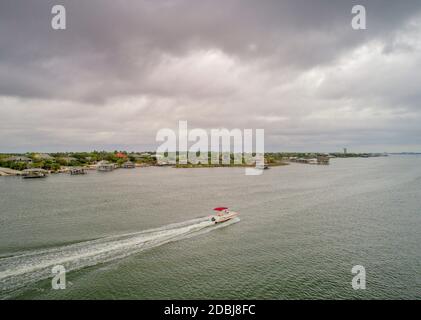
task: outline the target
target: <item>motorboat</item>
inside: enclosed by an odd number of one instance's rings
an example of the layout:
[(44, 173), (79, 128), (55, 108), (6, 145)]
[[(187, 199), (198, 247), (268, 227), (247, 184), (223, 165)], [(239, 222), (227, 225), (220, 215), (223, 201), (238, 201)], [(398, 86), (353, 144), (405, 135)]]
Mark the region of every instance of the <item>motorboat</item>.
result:
[(233, 219), (239, 215), (237, 212), (231, 211), (226, 207), (218, 207), (213, 209), (216, 213), (210, 217), (210, 220), (216, 224), (225, 222)]

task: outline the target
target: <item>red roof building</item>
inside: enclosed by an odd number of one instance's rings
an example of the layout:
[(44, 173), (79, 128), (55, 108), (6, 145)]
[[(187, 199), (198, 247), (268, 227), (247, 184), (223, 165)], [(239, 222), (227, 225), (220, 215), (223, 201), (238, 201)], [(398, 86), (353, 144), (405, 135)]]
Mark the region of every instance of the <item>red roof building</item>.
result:
[(119, 152), (114, 155), (118, 158), (123, 159), (127, 158), (127, 155), (123, 153)]

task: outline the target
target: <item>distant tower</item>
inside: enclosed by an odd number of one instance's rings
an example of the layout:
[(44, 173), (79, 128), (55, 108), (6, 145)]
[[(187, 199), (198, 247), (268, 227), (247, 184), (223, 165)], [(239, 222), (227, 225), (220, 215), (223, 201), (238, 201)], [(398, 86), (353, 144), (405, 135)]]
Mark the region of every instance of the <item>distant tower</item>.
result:
[(345, 155), (346, 153), (347, 155), (347, 148), (345, 148), (343, 150)]

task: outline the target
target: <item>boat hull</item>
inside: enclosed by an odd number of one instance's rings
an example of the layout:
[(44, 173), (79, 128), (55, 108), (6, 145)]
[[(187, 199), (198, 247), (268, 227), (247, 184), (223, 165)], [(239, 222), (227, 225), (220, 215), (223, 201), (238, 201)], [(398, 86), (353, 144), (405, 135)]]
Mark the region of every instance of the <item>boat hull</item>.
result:
[(237, 212), (229, 212), (229, 213), (214, 215), (211, 217), (211, 221), (215, 223), (215, 224), (222, 223), (226, 222), (235, 218), (239, 215), (238, 214)]

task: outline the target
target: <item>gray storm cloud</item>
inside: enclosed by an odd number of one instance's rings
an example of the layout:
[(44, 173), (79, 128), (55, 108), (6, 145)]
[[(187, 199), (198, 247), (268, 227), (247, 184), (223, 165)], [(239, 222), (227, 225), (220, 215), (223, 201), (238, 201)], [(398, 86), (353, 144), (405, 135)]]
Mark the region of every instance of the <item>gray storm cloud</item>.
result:
[[(0, 8), (0, 152), (81, 150), (125, 148), (131, 150), (154, 149), (156, 131), (165, 127), (175, 128), (179, 120), (187, 120), (191, 128), (264, 128), (266, 135), (266, 150), (284, 150), (335, 151), (345, 146), (356, 151), (421, 151), (420, 101), (421, 31), (421, 3), (414, 1), (247, 1), (241, 0), (223, 1), (110, 1), (61, 1), (67, 11), (67, 30), (57, 31), (51, 29), (51, 8), (56, 1), (1, 0)], [(367, 9), (367, 30), (357, 32), (351, 28), (351, 9), (354, 4), (364, 4)]]

